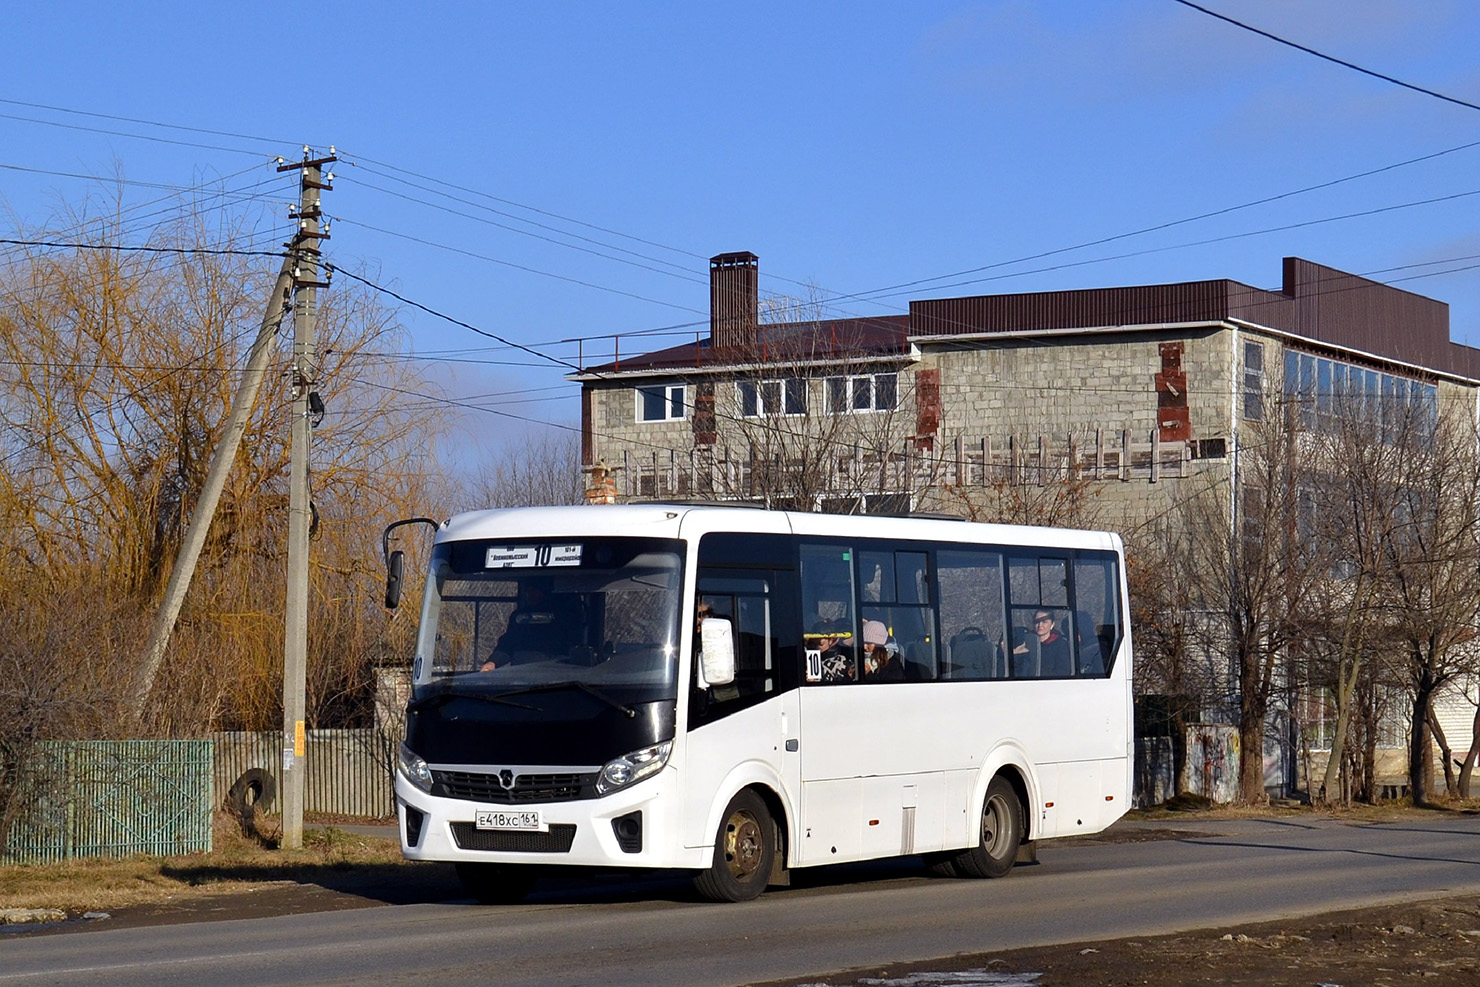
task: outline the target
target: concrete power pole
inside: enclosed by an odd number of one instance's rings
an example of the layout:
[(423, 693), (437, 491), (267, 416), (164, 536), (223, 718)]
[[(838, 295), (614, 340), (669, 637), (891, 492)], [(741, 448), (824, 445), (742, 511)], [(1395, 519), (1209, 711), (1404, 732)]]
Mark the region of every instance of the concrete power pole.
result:
[(316, 292), (328, 284), (319, 280), (321, 257), (320, 242), (328, 236), (321, 229), (320, 192), (332, 189), (324, 180), (323, 166), (336, 160), (332, 147), (327, 157), (311, 158), (306, 146), (302, 163), (280, 165), (279, 171), (300, 170), (300, 204), (293, 216), (299, 223), (293, 246), (296, 263), (293, 274), (294, 346), (293, 352), (288, 566), (284, 653), (282, 778), (283, 818), (281, 849), (299, 849), (302, 845), (306, 761), (305, 698), (308, 611), (309, 543), (313, 510), (309, 480), (309, 458), (314, 421), (310, 417), (322, 413), (322, 401), (316, 389), (317, 362), (315, 348)]
[(257, 336), (249, 352), (246, 367), (233, 399), (227, 426), (217, 445), (169, 580), (165, 595), (154, 623), (144, 660), (136, 673), (133, 686), (133, 706), (137, 715), (142, 717), (192, 578), (194, 571), (258, 392), (284, 312), (286, 297), (291, 286), (293, 259), (291, 255), (286, 258), (272, 289)]

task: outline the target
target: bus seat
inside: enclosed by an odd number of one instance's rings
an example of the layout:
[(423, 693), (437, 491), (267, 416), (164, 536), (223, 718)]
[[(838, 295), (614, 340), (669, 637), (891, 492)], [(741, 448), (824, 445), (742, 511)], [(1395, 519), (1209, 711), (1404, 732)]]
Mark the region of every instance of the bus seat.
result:
[(949, 640), (949, 660), (956, 667), (951, 670), (953, 678), (982, 679), (996, 677), (995, 656), (992, 644), (979, 627), (967, 626)]
[(916, 641), (908, 644), (903, 651), (905, 676), (907, 680), (926, 681), (935, 679), (934, 656), (933, 650), (927, 643)]
[[(1015, 626), (1012, 631), (1011, 641), (1012, 645), (1009, 661), (1012, 678), (1037, 678), (1041, 673), (1041, 658), (1036, 635), (1026, 627)], [(1017, 651), (1019, 647), (1024, 648), (1022, 652)]]
[(1078, 665), (1077, 674), (1085, 676), (1098, 676), (1104, 674), (1105, 668), (1101, 642), (1096, 626), (1090, 621), (1088, 613), (1083, 611), (1075, 611), (1075, 628), (1078, 646)]

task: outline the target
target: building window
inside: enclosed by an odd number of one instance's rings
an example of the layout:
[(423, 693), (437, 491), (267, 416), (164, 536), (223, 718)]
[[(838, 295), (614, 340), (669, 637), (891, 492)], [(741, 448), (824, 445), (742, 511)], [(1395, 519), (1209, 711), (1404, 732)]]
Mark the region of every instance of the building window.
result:
[(637, 387), (637, 420), (642, 422), (677, 420), (683, 419), (686, 414), (686, 404), (685, 385), (652, 385)]
[(801, 377), (773, 380), (739, 381), (737, 387), (742, 417), (751, 418), (784, 415), (804, 415), (807, 411), (807, 395), (806, 380)]
[(1432, 434), (1437, 422), (1437, 386), (1432, 383), (1369, 369), (1293, 350), (1285, 352), (1285, 398), (1294, 405), (1300, 426), (1330, 433), (1354, 423), (1369, 430), (1385, 442), (1392, 443), (1410, 432), (1420, 438)]
[(1264, 344), (1256, 342), (1245, 342), (1244, 347), (1244, 373), (1243, 418), (1250, 421), (1262, 421), (1264, 406)]
[(857, 413), (892, 410), (897, 406), (898, 390), (898, 374), (893, 372), (847, 377), (832, 377), (824, 380), (828, 414)]

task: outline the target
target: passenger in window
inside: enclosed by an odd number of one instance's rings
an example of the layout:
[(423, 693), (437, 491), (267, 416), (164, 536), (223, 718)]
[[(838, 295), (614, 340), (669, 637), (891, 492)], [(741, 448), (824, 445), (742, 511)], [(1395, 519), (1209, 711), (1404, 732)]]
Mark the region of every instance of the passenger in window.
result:
[(1072, 673), (1072, 665), (1068, 640), (1058, 632), (1054, 617), (1047, 610), (1039, 610), (1034, 613), (1033, 633), (1037, 640), (1017, 645), (1014, 649), (1014, 654), (1028, 654), (1031, 646), (1037, 649), (1039, 657), (1037, 675), (1044, 677), (1068, 676)]
[(814, 640), (821, 655), (821, 681), (825, 684), (850, 681), (856, 679), (856, 670), (852, 648), (842, 642), (852, 637), (851, 633), (831, 623), (819, 624), (814, 632), (808, 635), (809, 647)]
[(890, 647), (890, 638), (887, 628), (881, 621), (867, 620), (863, 622), (864, 676), (865, 681), (903, 681), (905, 677), (902, 660), (898, 656), (898, 646)]

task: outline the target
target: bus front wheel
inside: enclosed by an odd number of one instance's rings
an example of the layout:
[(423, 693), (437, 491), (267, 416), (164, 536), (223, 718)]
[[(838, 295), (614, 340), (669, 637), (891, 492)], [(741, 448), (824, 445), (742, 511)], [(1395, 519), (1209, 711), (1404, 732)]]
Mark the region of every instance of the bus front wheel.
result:
[(465, 862), (459, 862), (455, 865), (457, 875), (466, 892), (482, 904), (513, 904), (521, 902), (533, 889), (538, 877), (533, 868), (526, 866)]
[(962, 877), (981, 878), (999, 878), (1007, 875), (1015, 864), (1024, 831), (1024, 815), (1022, 806), (1014, 786), (1004, 777), (998, 774), (989, 785), (983, 802), (980, 838), (977, 845), (959, 853), (952, 862), (957, 873)]
[(737, 794), (726, 808), (717, 833), (713, 861), (710, 867), (695, 877), (694, 884), (700, 895), (710, 901), (735, 902), (754, 899), (764, 891), (768, 883), (777, 850), (775, 826), (763, 801), (755, 792), (747, 789)]

